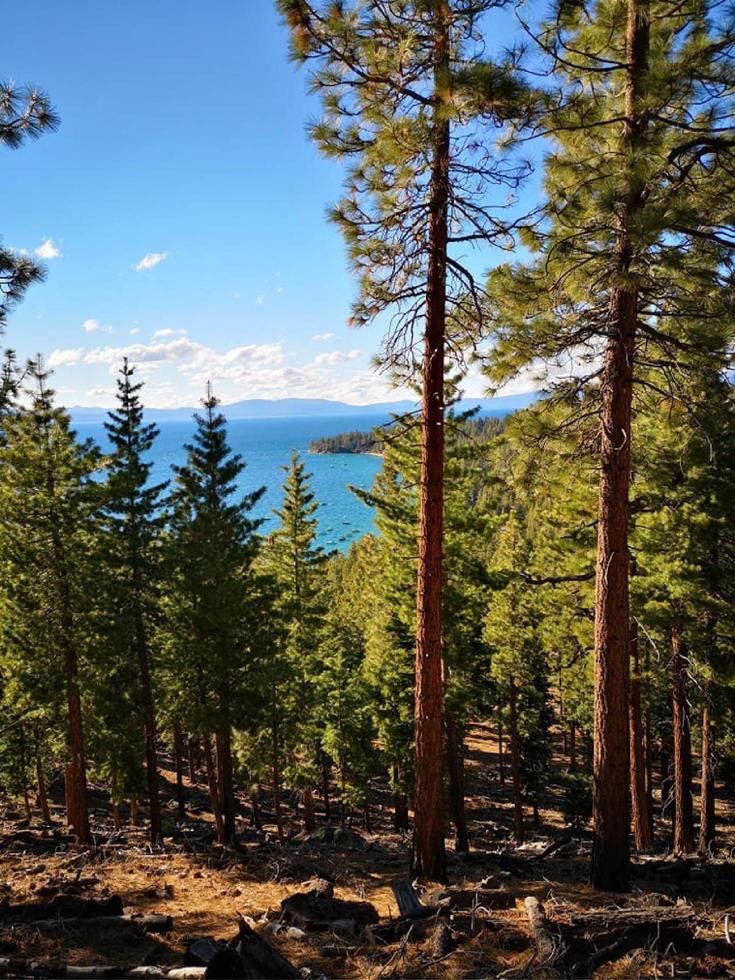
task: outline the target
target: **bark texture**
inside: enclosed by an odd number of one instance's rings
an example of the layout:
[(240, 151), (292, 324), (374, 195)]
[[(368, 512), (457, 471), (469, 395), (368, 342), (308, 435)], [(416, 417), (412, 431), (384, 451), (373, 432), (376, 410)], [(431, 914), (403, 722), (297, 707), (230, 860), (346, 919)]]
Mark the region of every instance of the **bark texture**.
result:
[[(633, 367), (638, 308), (638, 292), (634, 266), (634, 245), (629, 231), (642, 204), (642, 189), (637, 184), (632, 166), (626, 175), (626, 191), (619, 205), (606, 349), (601, 382), (601, 454), (595, 609), (594, 738), (593, 771), (593, 842), (590, 879), (595, 888), (623, 891), (629, 887), (629, 767), (628, 704), (629, 554), (628, 549)], [(638, 0), (627, 0), (625, 116), (621, 141), (621, 158), (629, 160), (640, 141), (645, 125), (639, 108), (647, 66), (649, 37), (647, 4)]]
[(422, 384), (422, 428), (418, 566), (415, 713), (416, 770), (413, 863), (414, 873), (436, 881), (445, 881), (446, 873), (442, 803), (442, 719), (443, 697), (442, 610), (444, 425), (444, 380), (450, 137), (449, 122), (442, 111), (442, 104), (449, 96), (448, 0), (433, 0), (434, 34), (434, 138), (429, 207), (429, 248)]

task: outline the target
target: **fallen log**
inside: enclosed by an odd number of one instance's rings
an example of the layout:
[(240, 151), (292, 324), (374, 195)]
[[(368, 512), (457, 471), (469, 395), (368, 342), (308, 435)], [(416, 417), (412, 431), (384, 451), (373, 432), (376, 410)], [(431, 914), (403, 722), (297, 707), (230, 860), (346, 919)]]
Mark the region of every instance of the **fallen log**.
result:
[(528, 858), (528, 862), (539, 862), (544, 860), (566, 845), (572, 843), (573, 839), (572, 835), (567, 834), (553, 842), (538, 854)]
[(61, 929), (120, 928), (138, 928), (144, 931), (154, 933), (166, 933), (172, 929), (173, 924), (170, 916), (157, 914), (141, 914), (136, 913), (125, 915), (103, 915), (91, 917), (63, 917), (38, 920), (30, 922), (31, 926), (41, 931), (56, 931)]
[(693, 939), (693, 929), (679, 923), (673, 926), (660, 926), (653, 922), (637, 924), (626, 930), (616, 939), (569, 967), (569, 976), (575, 978), (584, 978), (591, 977), (595, 970), (608, 963), (616, 961), (636, 949), (647, 947), (660, 951), (672, 949), (677, 952), (683, 952), (691, 947)]
[(551, 964), (561, 956), (563, 949), (560, 936), (546, 916), (544, 907), (537, 897), (527, 896), (524, 903), (530, 929), (538, 954), (539, 966), (547, 966)]
[(420, 915), (426, 912), (427, 907), (422, 904), (418, 895), (412, 883), (407, 879), (398, 879), (391, 881), (390, 886), (397, 903), (400, 916)]
[(101, 899), (83, 899), (73, 896), (61, 895), (49, 902), (34, 902), (15, 905), (9, 904), (0, 905), (0, 921), (13, 922), (25, 922), (56, 918), (88, 918), (104, 916), (120, 916), (124, 913), (122, 899), (116, 895)]
[(379, 916), (374, 906), (367, 902), (343, 900), (329, 897), (319, 889), (304, 893), (298, 893), (281, 901), (281, 921), (298, 926), (306, 931), (318, 932), (329, 931), (338, 922), (353, 922), (356, 931), (367, 925), (378, 922)]

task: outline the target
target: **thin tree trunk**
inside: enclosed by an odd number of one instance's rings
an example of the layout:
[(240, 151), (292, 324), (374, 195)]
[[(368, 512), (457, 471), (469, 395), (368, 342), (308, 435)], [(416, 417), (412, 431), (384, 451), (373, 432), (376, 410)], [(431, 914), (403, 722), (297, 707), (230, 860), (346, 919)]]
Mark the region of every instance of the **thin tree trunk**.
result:
[(112, 803), (112, 813), (113, 825), (115, 832), (120, 832), (122, 824), (121, 817), (120, 807), (118, 803)]
[[(652, 843), (654, 839), (654, 815), (653, 792), (653, 767), (652, 724), (650, 707), (647, 703), (644, 718), (644, 741), (646, 780), (646, 788), (647, 810), (649, 822), (649, 833)], [(650, 647), (646, 644), (645, 666), (646, 676), (649, 676), (650, 658)]]
[(694, 852), (694, 826), (693, 815), (691, 737), (686, 694), (686, 648), (681, 636), (679, 623), (675, 618), (671, 630), (672, 654), (672, 702), (673, 714), (674, 782), (675, 814), (673, 848), (676, 854), (681, 855)]
[(511, 761), (513, 788), (515, 835), (517, 843), (522, 843), (524, 838), (523, 805), (521, 783), (520, 744), (517, 714), (516, 687), (515, 679), (512, 675), (509, 679), (510, 720), (511, 755)]
[(576, 722), (572, 718), (569, 725), (569, 768), (570, 772), (576, 772), (577, 767), (576, 748)]
[(183, 780), (183, 755), (182, 736), (180, 728), (176, 721), (173, 725), (176, 783), (178, 815), (180, 819), (185, 819), (186, 813)]
[[(638, 315), (638, 291), (632, 271), (633, 249), (628, 227), (641, 207), (642, 196), (633, 167), (626, 175), (627, 191), (619, 206), (615, 261), (615, 277), (612, 284), (607, 345), (601, 381), (600, 475), (595, 608), (594, 744), (593, 773), (593, 842), (590, 879), (595, 888), (617, 891), (629, 889), (629, 825), (628, 802), (629, 777), (628, 698), (629, 653), (628, 644), (629, 612), (629, 499), (634, 342)], [(649, 36), (647, 0), (627, 0), (626, 50), (625, 119), (621, 141), (621, 159), (629, 159), (639, 142), (644, 126), (639, 108), (648, 57)]]
[(205, 735), (202, 741), (202, 745), (211, 804), (216, 830), (217, 838), (219, 843), (225, 843), (225, 832), (219, 795), (217, 775), (215, 770), (209, 736)]
[[(446, 869), (442, 812), (442, 749), (443, 665), (442, 642), (444, 409), (444, 375), (446, 308), (446, 272), (449, 194), (450, 129), (448, 118), (437, 113), (434, 118), (433, 158), (429, 194), (429, 249), (422, 385), (422, 406), (415, 690), (415, 724), (416, 768), (413, 855), (413, 873), (438, 882), (446, 880)], [(450, 101), (448, 0), (433, 0), (434, 40), (434, 87), (440, 101)]]
[(408, 800), (405, 793), (401, 791), (400, 786), (401, 775), (399, 765), (394, 763), (393, 768), (394, 798), (394, 828), (397, 832), (408, 831), (409, 827)]
[(136, 608), (135, 622), (136, 634), (135, 640), (143, 715), (146, 769), (150, 814), (150, 840), (155, 845), (162, 840), (162, 829), (156, 745), (156, 720), (150, 672), (150, 660), (141, 608), (140, 591), (142, 587), (136, 573), (134, 585)]
[(280, 781), (281, 783), (279, 741), (277, 731), (274, 727), (273, 732), (272, 763), (272, 788), (275, 818), (277, 830), (278, 838), (282, 841), (284, 837)]
[(24, 808), (27, 820), (30, 821), (32, 818), (32, 813), (28, 788), (27, 784), (25, 784), (23, 790)]
[(303, 792), (303, 797), (304, 819), (303, 817), (304, 829), (308, 832), (312, 832), (316, 829), (316, 824), (314, 804), (313, 791), (311, 787), (306, 787)]
[(331, 819), (331, 805), (329, 792), (330, 774), (331, 765), (327, 753), (322, 750), (321, 755), (322, 795), (325, 814), (325, 818), (328, 823)]
[(714, 734), (710, 718), (711, 690), (711, 681), (705, 686), (705, 700), (703, 706), (701, 736), (702, 746), (701, 769), (700, 824), (699, 849), (702, 854), (709, 854), (715, 838), (715, 779), (714, 756)]
[(260, 808), (259, 795), (260, 797), (260, 786), (256, 785), (251, 788), (251, 803), (253, 819), (253, 824), (256, 829), (260, 831), (262, 830), (263, 826), (262, 814)]
[(139, 807), (137, 799), (134, 798), (130, 800), (130, 822), (132, 826), (137, 827), (139, 822)]
[(499, 781), (501, 786), (505, 786), (504, 750), (503, 741), (503, 727), (501, 710), (499, 707), (498, 712), (498, 755)]
[(455, 829), (455, 851), (465, 853), (470, 849), (467, 827), (465, 808), (464, 781), (464, 764), (463, 741), (458, 730), (455, 717), (451, 711), (445, 709), (446, 752), (449, 783), (450, 808)]
[(194, 738), (188, 738), (187, 741), (188, 768), (189, 768), (189, 778), (192, 785), (196, 785), (197, 781), (197, 777), (195, 756), (196, 746)]
[(63, 652), (69, 724), (70, 754), (67, 789), (67, 804), (72, 803), (66, 817), (73, 825), (78, 841), (85, 844), (91, 842), (87, 797), (86, 762), (84, 748), (83, 726), (79, 683), (77, 650), (74, 640), (74, 623), (69, 583), (66, 568), (64, 549), (58, 531), (53, 530), (52, 537), (61, 611), (61, 640)]
[(235, 803), (231, 743), (231, 735), (229, 727), (224, 727), (216, 732), (217, 768), (217, 776), (220, 804), (223, 820), (223, 843), (230, 844), (235, 840)]
[(51, 822), (51, 816), (49, 806), (40, 745), (40, 741), (37, 730), (35, 733), (35, 758), (38, 795), (43, 820), (46, 824)]
[(649, 816), (647, 808), (646, 780), (643, 729), (641, 711), (641, 679), (639, 669), (638, 638), (637, 621), (632, 619), (630, 625), (631, 656), (633, 663), (630, 685), (629, 715), (631, 814), (634, 841), (636, 849), (639, 853), (650, 849), (652, 845)]

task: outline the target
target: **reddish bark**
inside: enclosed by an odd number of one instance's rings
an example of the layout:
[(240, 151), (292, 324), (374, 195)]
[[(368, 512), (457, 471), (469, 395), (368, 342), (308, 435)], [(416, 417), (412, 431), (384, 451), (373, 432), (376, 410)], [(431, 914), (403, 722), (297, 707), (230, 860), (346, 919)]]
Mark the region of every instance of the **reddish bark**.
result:
[(520, 744), (518, 726), (516, 688), (515, 679), (512, 675), (509, 679), (510, 720), (511, 755), (511, 762), (513, 789), (515, 838), (519, 844), (524, 841), (523, 805), (521, 783)]
[(235, 819), (235, 802), (230, 729), (222, 727), (216, 734), (218, 795), (222, 814), (223, 826), (223, 843), (231, 844), (234, 840), (236, 828)]
[[(599, 889), (621, 891), (629, 887), (629, 826), (628, 803), (629, 778), (628, 699), (629, 654), (628, 643), (629, 613), (629, 498), (634, 345), (638, 314), (638, 292), (633, 269), (633, 248), (629, 227), (643, 201), (634, 172), (626, 175), (627, 191), (619, 203), (606, 350), (601, 381), (600, 474), (595, 609), (594, 750), (593, 759), (593, 841), (590, 880)], [(639, 108), (643, 79), (647, 70), (649, 33), (646, 1), (628, 0), (626, 31), (625, 119), (621, 139), (621, 158), (628, 158), (638, 143), (645, 124)]]
[[(422, 405), (417, 610), (415, 713), (416, 766), (413, 865), (414, 873), (436, 881), (445, 881), (446, 873), (442, 803), (442, 726), (443, 688), (442, 622), (444, 415), (444, 377), (446, 310), (446, 270), (448, 227), (450, 136), (449, 119), (437, 113), (433, 123), (434, 134), (429, 195), (429, 248), (422, 384)], [(448, 0), (433, 0), (434, 24), (434, 83), (437, 99), (449, 100), (449, 59)]]
[(672, 654), (672, 698), (673, 720), (674, 774), (674, 799), (675, 803), (673, 849), (676, 854), (681, 855), (694, 851), (694, 824), (693, 817), (691, 736), (686, 693), (686, 661), (687, 651), (681, 635), (680, 625), (675, 618), (671, 630)]

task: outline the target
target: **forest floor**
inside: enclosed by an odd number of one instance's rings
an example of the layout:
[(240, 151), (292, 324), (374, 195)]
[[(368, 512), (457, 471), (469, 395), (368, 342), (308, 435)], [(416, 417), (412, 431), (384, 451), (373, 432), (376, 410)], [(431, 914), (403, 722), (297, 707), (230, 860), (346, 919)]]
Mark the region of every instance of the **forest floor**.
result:
[[(346, 832), (326, 833), (323, 812), (315, 835), (304, 834), (293, 810), (286, 842), (278, 843), (264, 800), (264, 833), (251, 827), (249, 806), (243, 799), (239, 847), (226, 849), (214, 843), (205, 784), (185, 782), (188, 796), (186, 820), (177, 820), (174, 773), (164, 768), (162, 792), (166, 836), (164, 849), (153, 851), (146, 842), (143, 807), (139, 826), (113, 831), (110, 808), (102, 793), (91, 793), (96, 848), (80, 848), (65, 837), (59, 801), (52, 808), (55, 827), (28, 820), (16, 802), (0, 805), (0, 976), (71, 976), (78, 965), (110, 966), (111, 970), (86, 976), (125, 975), (133, 967), (181, 968), (189, 944), (200, 939), (233, 940), (240, 916), (308, 978), (461, 978), (551, 976), (636, 977), (735, 976), (735, 947), (726, 942), (730, 912), (735, 913), (735, 866), (728, 861), (735, 844), (735, 811), (718, 796), (718, 847), (710, 859), (675, 860), (666, 854), (669, 829), (657, 819), (657, 852), (635, 861), (633, 891), (625, 896), (596, 893), (586, 884), (590, 832), (568, 830), (561, 812), (561, 779), (550, 779), (541, 802), (539, 831), (533, 831), (528, 813), (528, 840), (517, 848), (512, 841), (511, 781), (499, 784), (497, 745), (487, 726), (477, 724), (469, 733), (467, 771), (468, 814), (472, 852), (466, 856), (448, 852), (449, 888), (417, 888), (426, 909), (401, 921), (391, 883), (407, 879), (410, 840), (394, 831), (387, 787), (376, 786), (370, 834), (355, 821)], [(141, 925), (100, 920), (43, 923), (14, 921), (12, 910), (29, 903), (62, 901), (59, 896), (100, 899), (119, 895), (125, 912), (171, 916), (168, 932), (146, 932)], [(291, 926), (281, 923), (281, 901), (310, 889), (303, 884), (317, 877), (333, 882), (335, 899), (372, 903), (380, 922), (358, 931), (345, 921), (318, 926), (291, 916)], [(554, 759), (560, 777), (567, 760)], [(137, 975), (163, 975), (152, 969)]]

